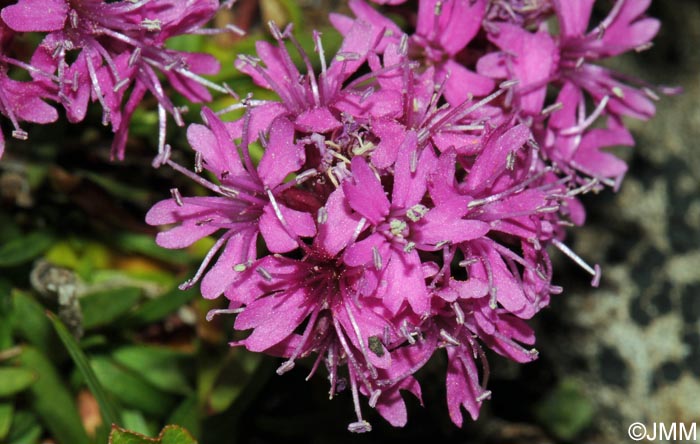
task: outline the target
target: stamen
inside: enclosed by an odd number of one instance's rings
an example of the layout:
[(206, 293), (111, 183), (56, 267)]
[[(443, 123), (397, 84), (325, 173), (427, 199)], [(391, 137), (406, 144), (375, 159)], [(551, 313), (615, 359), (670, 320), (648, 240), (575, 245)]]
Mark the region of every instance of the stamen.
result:
[(204, 273), (205, 270), (208, 266), (211, 261), (225, 243), (226, 244), (233, 235), (227, 233), (217, 240), (211, 248), (205, 257), (202, 261), (199, 268), (195, 274), (195, 276), (187, 280), (177, 287), (183, 291), (190, 288), (196, 284)]
[[(565, 129), (560, 132), (561, 135), (566, 136), (576, 135), (581, 133), (593, 123), (603, 112), (610, 98), (609, 96), (604, 96), (591, 115), (575, 126)], [(613, 91), (618, 87), (614, 87), (613, 90)]]
[(555, 238), (551, 241), (559, 250), (571, 259), (578, 265), (594, 277), (591, 283), (592, 287), (597, 287), (599, 285), (602, 273), (601, 272), (600, 266), (596, 263), (593, 268), (572, 250), (567, 246), (557, 239)]
[(223, 314), (238, 314), (244, 311), (244, 308), (238, 308), (236, 309), (213, 309), (208, 311), (205, 318), (208, 322), (212, 321), (214, 317)]

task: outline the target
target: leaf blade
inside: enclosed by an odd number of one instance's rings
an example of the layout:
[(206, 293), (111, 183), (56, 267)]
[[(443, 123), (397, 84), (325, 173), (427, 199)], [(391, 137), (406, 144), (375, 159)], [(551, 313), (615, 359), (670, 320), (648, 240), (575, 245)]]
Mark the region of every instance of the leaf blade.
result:
[(63, 343), (76, 366), (82, 374), (90, 390), (97, 401), (105, 424), (115, 424), (119, 422), (119, 415), (116, 406), (111, 402), (90, 365), (87, 358), (80, 348), (78, 344), (66, 327), (54, 314), (50, 313), (48, 315), (59, 337)]

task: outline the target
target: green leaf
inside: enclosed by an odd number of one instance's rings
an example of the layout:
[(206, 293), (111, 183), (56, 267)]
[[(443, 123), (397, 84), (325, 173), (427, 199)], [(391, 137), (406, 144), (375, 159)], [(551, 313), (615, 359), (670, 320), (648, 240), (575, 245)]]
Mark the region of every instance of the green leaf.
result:
[(593, 405), (585, 395), (582, 388), (578, 382), (572, 379), (565, 379), (535, 407), (535, 417), (554, 435), (563, 441), (571, 441), (575, 438), (590, 424), (594, 414)]
[(98, 379), (112, 395), (126, 405), (157, 416), (164, 416), (172, 407), (174, 403), (173, 397), (165, 394), (145, 381), (140, 375), (118, 365), (107, 357), (96, 357), (91, 360), (91, 366)]
[(183, 400), (181, 404), (173, 411), (167, 422), (173, 424), (177, 424), (192, 432), (194, 436), (200, 436), (201, 432), (201, 414), (198, 407), (199, 402), (196, 393)]
[(84, 377), (88, 387), (97, 401), (100, 408), (101, 415), (105, 424), (115, 424), (119, 422), (118, 410), (107, 396), (105, 391), (97, 377), (90, 366), (87, 358), (80, 348), (75, 339), (61, 321), (54, 315), (54, 314), (50, 313), (48, 315), (59, 337), (68, 351), (76, 366)]
[(149, 191), (127, 185), (124, 181), (116, 180), (102, 174), (86, 171), (79, 172), (114, 196), (127, 201), (139, 203), (147, 201), (150, 199)]
[(219, 413), (230, 407), (236, 400), (252, 379), (259, 377), (258, 370), (263, 360), (260, 354), (252, 353), (240, 348), (228, 350), (224, 360), (220, 357), (214, 359), (207, 356), (200, 356), (200, 369), (198, 381), (198, 388), (200, 399), (205, 402), (207, 411)]
[(13, 298), (14, 313), (13, 318), (13, 330), (21, 337), (51, 357), (56, 357), (61, 349), (50, 323), (46, 317), (44, 308), (29, 294), (21, 291), (13, 291)]
[[(22, 352), (14, 361), (15, 363), (34, 370), (39, 376), (36, 382), (30, 386), (28, 399), (30, 407), (41, 419), (53, 438), (60, 444), (88, 444), (88, 438), (83, 426), (73, 397), (48, 358), (39, 351), (33, 347), (25, 346)], [(14, 433), (14, 423), (10, 435), (9, 442), (17, 441), (13, 438), (16, 434), (24, 436), (21, 432)], [(28, 439), (20, 442), (35, 442)], [(19, 422), (19, 413), (15, 422)]]
[(10, 267), (20, 265), (36, 258), (49, 248), (54, 241), (54, 238), (50, 233), (38, 231), (33, 233), (13, 239), (1, 246), (0, 247), (0, 267)]
[(7, 436), (9, 434), (12, 423), (14, 411), (14, 406), (10, 403), (0, 403), (0, 441), (4, 442), (4, 440)]
[(34, 414), (26, 410), (19, 410), (14, 413), (13, 420), (9, 433), (5, 442), (12, 444), (37, 444), (43, 433), (43, 430), (38, 420)]
[(157, 438), (150, 438), (144, 435), (131, 431), (117, 427), (113, 427), (109, 440), (109, 444), (198, 444), (194, 438), (188, 431), (181, 427), (176, 425), (167, 425), (161, 432)]
[(135, 372), (152, 385), (166, 392), (186, 395), (191, 393), (192, 389), (184, 373), (184, 364), (189, 355), (165, 347), (149, 346), (128, 346), (116, 350), (112, 355), (116, 362)]
[(116, 237), (115, 242), (120, 250), (130, 253), (138, 253), (159, 260), (169, 263), (179, 265), (185, 265), (190, 263), (194, 260), (190, 255), (183, 251), (176, 251), (164, 249), (156, 244), (154, 236), (130, 233), (122, 233)]
[(141, 293), (140, 289), (131, 287), (126, 287), (96, 292), (83, 296), (80, 300), (83, 316), (83, 326), (86, 330), (109, 324), (122, 316), (135, 306), (141, 297)]
[[(137, 410), (127, 410), (122, 411), (123, 423), (124, 427), (132, 431), (148, 435), (150, 434), (151, 430), (145, 418), (142, 413)], [(156, 429), (152, 431), (155, 433)]]
[(124, 322), (127, 325), (141, 325), (150, 324), (161, 320), (194, 298), (198, 293), (196, 287), (183, 291), (177, 288), (165, 294), (144, 303), (131, 314)]
[(25, 368), (0, 367), (0, 381), (3, 381), (0, 385), (0, 397), (5, 397), (13, 395), (26, 389), (32, 385), (37, 379), (37, 375), (35, 371)]
[(11, 322), (13, 311), (13, 306), (11, 294), (11, 284), (6, 280), (0, 277), (0, 351), (9, 348), (13, 345), (12, 334), (12, 322)]

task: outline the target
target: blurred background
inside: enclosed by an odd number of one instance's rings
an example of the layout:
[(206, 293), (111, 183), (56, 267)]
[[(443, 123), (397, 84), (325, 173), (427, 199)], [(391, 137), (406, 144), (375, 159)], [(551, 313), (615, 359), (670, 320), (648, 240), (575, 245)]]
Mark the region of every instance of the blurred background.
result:
[[(532, 364), (518, 365), (490, 355), (492, 399), (484, 404), (480, 419), (457, 430), (448, 419), (444, 390), (444, 362), (434, 360), (420, 372), (426, 408), (409, 398), (409, 424), (396, 430), (366, 408), (374, 432), (360, 436), (345, 431), (354, 414), (348, 393), (329, 401), (327, 381), (320, 375), (305, 383), (309, 362), (280, 377), (275, 374), (279, 361), (230, 348), (232, 319), (221, 316), (208, 323), (203, 316), (221, 301), (202, 301), (195, 288), (182, 293), (176, 286), (192, 275), (212, 241), (206, 239), (183, 251), (162, 250), (153, 243), (155, 231), (142, 220), (150, 205), (169, 196), (168, 189), (177, 186), (185, 196), (202, 192), (169, 168), (151, 169), (157, 138), (157, 112), (147, 103), (136, 114), (125, 161), (109, 162), (111, 132), (100, 125), (101, 111), (93, 105), (91, 117), (78, 126), (64, 122), (30, 128), (30, 142), (9, 141), (0, 169), (0, 444), (107, 442), (109, 430), (102, 422), (99, 405), (108, 406), (123, 418), (123, 427), (153, 437), (167, 424), (179, 424), (201, 443), (352, 442), (531, 443), (614, 443), (627, 441), (627, 427), (634, 422), (700, 422), (700, 148), (700, 5), (696, 0), (657, 0), (648, 11), (664, 23), (652, 50), (616, 59), (614, 67), (654, 83), (684, 87), (683, 95), (662, 98), (651, 122), (628, 122), (639, 145), (622, 153), (631, 169), (619, 193), (607, 192), (585, 198), (589, 216), (586, 226), (572, 232), (569, 242), (582, 257), (603, 267), (601, 288), (589, 288), (589, 275), (555, 253), (555, 283), (566, 288), (534, 321), (541, 358)], [(213, 80), (226, 82), (239, 92), (254, 90), (259, 97), (270, 97), (232, 67), (237, 53), (253, 54), (255, 40), (268, 37), (262, 22), (292, 23), (309, 51), (312, 44), (302, 31), (321, 29), (327, 54), (332, 54), (341, 41), (326, 19), (329, 12), (344, 10), (341, 0), (239, 0), (232, 12), (219, 14), (220, 25), (233, 22), (248, 31), (248, 36), (188, 37), (173, 39), (174, 48), (214, 53), (222, 62), (222, 72)], [(183, 130), (172, 125), (168, 138), (181, 165), (193, 162)], [(219, 98), (211, 107), (222, 109), (231, 99)], [(189, 118), (196, 122), (199, 110), (191, 107)], [(25, 36), (28, 51), (36, 36)], [(59, 317), (47, 317), (47, 308)]]

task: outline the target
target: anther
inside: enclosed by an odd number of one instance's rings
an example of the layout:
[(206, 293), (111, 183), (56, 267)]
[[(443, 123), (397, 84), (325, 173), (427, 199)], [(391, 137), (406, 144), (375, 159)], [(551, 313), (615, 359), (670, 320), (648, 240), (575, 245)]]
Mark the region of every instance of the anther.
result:
[(545, 116), (550, 114), (563, 108), (563, 103), (561, 102), (557, 102), (553, 104), (548, 106), (541, 111), (541, 115)]
[(71, 9), (70, 14), (69, 12), (70, 23), (72, 28), (75, 29), (77, 28), (79, 23), (78, 22), (79, 19), (77, 11), (75, 9)]
[(19, 140), (27, 140), (29, 136), (27, 132), (23, 130), (19, 129), (17, 129), (12, 131), (12, 137)]
[(201, 152), (197, 151), (195, 155), (194, 172), (200, 174), (203, 170), (203, 156)]
[(417, 151), (413, 151), (411, 154), (410, 165), (410, 171), (411, 173), (415, 173), (417, 169), (418, 161), (418, 155)]
[(459, 266), (465, 268), (478, 262), (479, 260), (476, 258), (470, 258), (463, 260), (458, 263)]
[(480, 403), (487, 399), (489, 399), (491, 396), (492, 392), (488, 390), (486, 390), (483, 392), (475, 399), (477, 403)]
[(258, 267), (256, 270), (257, 273), (261, 276), (267, 281), (272, 281), (272, 275), (266, 269), (262, 267)]
[(150, 32), (156, 31), (160, 31), (161, 29), (161, 21), (158, 19), (152, 19), (144, 18), (141, 23), (141, 26), (145, 29)]
[(348, 431), (349, 431), (353, 433), (361, 433), (370, 432), (372, 429), (371, 425), (365, 420), (361, 420), (350, 424), (348, 426)]
[(213, 309), (208, 311), (205, 318), (209, 322), (211, 322), (215, 316), (217, 316), (221, 314), (236, 314), (240, 313), (245, 309), (241, 308), (236, 308), (238, 309)]
[(127, 85), (130, 81), (130, 79), (128, 78), (126, 78), (122, 79), (114, 85), (113, 92), (117, 92), (122, 88)]
[(513, 171), (515, 165), (516, 155), (514, 151), (510, 151), (507, 155), (506, 162), (506, 169), (510, 171)]
[(291, 370), (295, 367), (295, 365), (294, 361), (290, 360), (288, 360), (281, 364), (276, 371), (277, 375), (282, 375), (287, 372)]
[(452, 302), (452, 307), (455, 313), (456, 317), (456, 321), (458, 325), (463, 325), (465, 320), (464, 312), (458, 302)]
[(373, 259), (374, 265), (377, 270), (381, 270), (382, 268), (382, 258), (377, 247), (375, 245), (372, 249)]
[(199, 227), (202, 226), (206, 225), (212, 222), (213, 222), (214, 219), (212, 218), (207, 218), (196, 222), (195, 225)]
[(180, 193), (178, 188), (171, 188), (170, 191), (172, 197), (175, 201), (177, 205), (177, 206), (182, 207), (183, 205), (182, 197)]
[(231, 187), (223, 185), (219, 185), (218, 189), (220, 193), (227, 197), (233, 198), (237, 198), (240, 194), (241, 193), (237, 190)]
[(651, 89), (647, 87), (643, 87), (642, 90), (646, 96), (656, 101), (660, 100), (660, 97)]
[(513, 80), (508, 80), (503, 82), (499, 84), (499, 89), (509, 89), (519, 84), (519, 80), (515, 79), (511, 79)]
[(417, 204), (407, 210), (406, 215), (412, 222), (417, 222), (421, 219), (428, 213), (429, 209), (425, 206), (421, 204)]
[(440, 331), (440, 336), (448, 343), (455, 346), (460, 346), (461, 344), (458, 340), (449, 334), (446, 330), (442, 329)]
[(371, 408), (375, 408), (379, 398), (382, 394), (381, 390), (377, 389), (372, 394), (370, 398), (368, 403)]
[(141, 53), (141, 48), (137, 47), (132, 53), (130, 57), (128, 62), (128, 66), (131, 67), (140, 59)]

